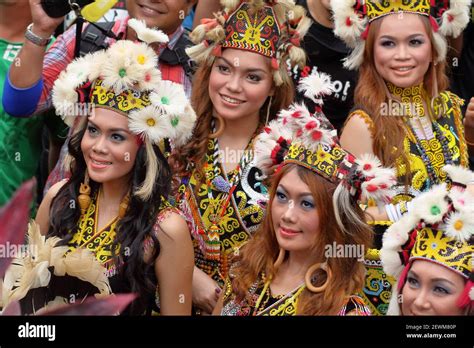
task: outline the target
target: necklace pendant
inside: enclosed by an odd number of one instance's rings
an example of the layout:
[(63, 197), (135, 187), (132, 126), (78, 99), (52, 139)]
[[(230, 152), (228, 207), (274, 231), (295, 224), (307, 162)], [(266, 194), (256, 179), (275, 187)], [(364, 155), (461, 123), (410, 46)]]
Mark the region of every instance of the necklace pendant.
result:
[(210, 260), (212, 260), (219, 261), (220, 257), (220, 240), (219, 235), (220, 229), (216, 223), (212, 223), (212, 224), (209, 229), (208, 236), (205, 243), (206, 243), (206, 258)]
[(230, 190), (230, 184), (220, 175), (218, 176), (216, 176), (212, 181), (212, 183), (216, 190), (224, 193), (228, 193)]

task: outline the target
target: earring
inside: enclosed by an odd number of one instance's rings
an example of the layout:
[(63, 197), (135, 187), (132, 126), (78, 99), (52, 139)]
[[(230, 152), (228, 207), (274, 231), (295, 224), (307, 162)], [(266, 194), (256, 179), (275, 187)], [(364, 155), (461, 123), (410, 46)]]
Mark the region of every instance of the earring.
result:
[(286, 252), (285, 249), (281, 248), (280, 247), (279, 254), (276, 261), (274, 263), (274, 268), (277, 269), (278, 269), (281, 264), (282, 264), (285, 257)]
[[(305, 278), (305, 283), (307, 288), (312, 292), (316, 293), (323, 292), (327, 287), (332, 277), (332, 273), (326, 262), (324, 263), (317, 263), (311, 266), (306, 273)], [(312, 284), (312, 277), (313, 273), (318, 269), (322, 269), (327, 272), (327, 277), (326, 281), (322, 286), (316, 287)]]
[(270, 110), (272, 102), (272, 97), (274, 96), (270, 96), (270, 97), (267, 108), (266, 117), (265, 125), (267, 126), (269, 121)]
[(91, 188), (89, 184), (89, 177), (87, 169), (85, 171), (84, 179), (84, 183), (80, 184), (78, 200), (81, 211), (81, 215), (84, 215), (88, 208), (91, 202), (90, 193), (91, 195)]
[(223, 118), (221, 116), (217, 115), (213, 117), (218, 120), (219, 126), (219, 128), (214, 133), (210, 133), (209, 136), (209, 138), (214, 139), (219, 137), (223, 132), (225, 128), (225, 122)]

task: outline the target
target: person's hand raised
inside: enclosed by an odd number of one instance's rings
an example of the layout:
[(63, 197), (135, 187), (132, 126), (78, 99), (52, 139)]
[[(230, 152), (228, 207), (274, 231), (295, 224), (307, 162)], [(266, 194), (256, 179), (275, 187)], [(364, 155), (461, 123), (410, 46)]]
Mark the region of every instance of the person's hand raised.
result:
[(41, 4), (41, 0), (29, 0), (30, 4), (31, 13), (33, 22), (33, 27), (32, 29), (33, 33), (43, 38), (48, 38), (52, 35), (59, 24), (61, 24), (65, 17), (53, 18), (48, 16), (44, 10)]

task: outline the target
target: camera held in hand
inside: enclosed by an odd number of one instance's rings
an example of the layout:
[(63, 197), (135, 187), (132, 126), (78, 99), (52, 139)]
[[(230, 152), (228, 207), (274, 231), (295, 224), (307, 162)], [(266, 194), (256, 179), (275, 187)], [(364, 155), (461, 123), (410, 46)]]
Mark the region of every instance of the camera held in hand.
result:
[(41, 0), (41, 4), (44, 10), (48, 16), (55, 18), (63, 17), (72, 10), (74, 10), (78, 8), (82, 8), (91, 3), (95, 0)]

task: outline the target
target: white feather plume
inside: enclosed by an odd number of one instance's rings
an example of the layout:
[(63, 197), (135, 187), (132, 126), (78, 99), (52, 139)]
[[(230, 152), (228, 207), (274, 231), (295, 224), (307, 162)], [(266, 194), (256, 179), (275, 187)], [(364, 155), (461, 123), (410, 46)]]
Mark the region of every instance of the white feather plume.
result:
[(474, 181), (474, 172), (473, 172), (466, 168), (460, 166), (450, 165), (445, 165), (442, 169), (444, 170), (443, 171), (447, 173), (450, 179), (455, 183), (466, 185), (471, 181)]
[(367, 199), (373, 199), (381, 202), (386, 201), (393, 195), (392, 188), (396, 183), (396, 178), (395, 169), (391, 168), (383, 167), (381, 162), (378, 157), (372, 154), (366, 154), (368, 153), (360, 155), (356, 160), (357, 165), (357, 171), (361, 173), (366, 179), (361, 186), (362, 195)]
[(161, 30), (148, 28), (144, 21), (138, 20), (133, 18), (128, 21), (128, 26), (134, 30), (137, 34), (137, 37), (142, 41), (148, 44), (155, 43), (169, 43), (169, 37), (163, 32)]
[(365, 46), (365, 42), (364, 40), (360, 40), (355, 46), (350, 55), (347, 57), (343, 59), (343, 66), (348, 69), (351, 70), (356, 70), (361, 66), (363, 62)]
[(281, 138), (285, 139), (289, 144), (291, 143), (292, 133), (290, 129), (285, 124), (285, 116), (279, 116), (278, 118), (270, 122), (263, 132), (258, 135), (254, 146), (255, 158), (258, 166), (266, 176), (270, 175), (275, 164), (271, 156), (273, 151), (278, 144), (278, 140)]
[(334, 32), (336, 36), (340, 37), (350, 48), (355, 48), (357, 43), (361, 40), (361, 35), (364, 31), (367, 25), (367, 18), (360, 18), (356, 12), (355, 14), (354, 7), (357, 0), (331, 0), (330, 4), (334, 15), (333, 19), (335, 24)]
[(450, 36), (454, 38), (458, 37), (464, 29), (468, 24), (470, 19), (469, 16), (470, 8), (471, 4), (471, 0), (450, 0), (450, 8), (443, 13), (442, 18), (441, 24), (439, 27), (439, 32), (445, 36)]
[(380, 258), (383, 266), (384, 272), (396, 278), (399, 276), (404, 266), (401, 261), (399, 254), (403, 245), (408, 241), (410, 232), (415, 228), (419, 221), (419, 219), (413, 214), (406, 214), (398, 221), (390, 226), (383, 235), (383, 246), (380, 252)]

